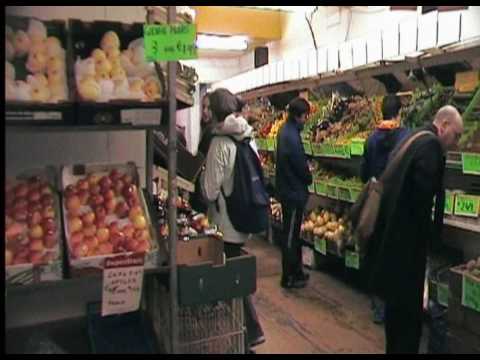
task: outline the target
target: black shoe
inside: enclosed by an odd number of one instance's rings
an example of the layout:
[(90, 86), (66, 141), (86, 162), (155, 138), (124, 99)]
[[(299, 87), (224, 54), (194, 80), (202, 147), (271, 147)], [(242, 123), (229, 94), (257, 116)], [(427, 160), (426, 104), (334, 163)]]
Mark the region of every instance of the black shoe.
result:
[(299, 280), (292, 277), (289, 277), (289, 278), (285, 280), (283, 278), (281, 282), (281, 287), (286, 289), (297, 288), (303, 288), (305, 287), (307, 282), (303, 280)]

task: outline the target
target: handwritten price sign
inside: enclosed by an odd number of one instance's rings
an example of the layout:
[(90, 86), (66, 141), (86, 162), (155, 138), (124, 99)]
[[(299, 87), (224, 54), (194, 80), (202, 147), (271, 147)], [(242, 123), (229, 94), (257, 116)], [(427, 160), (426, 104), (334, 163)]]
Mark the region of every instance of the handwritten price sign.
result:
[(145, 56), (147, 62), (159, 61), (171, 61), (185, 59), (197, 59), (197, 51), (195, 43), (196, 39), (196, 28), (195, 24), (171, 24), (167, 25), (144, 25), (144, 34)]
[(480, 154), (468, 153), (462, 153), (462, 165), (463, 173), (466, 174), (480, 175)]
[(476, 196), (457, 194), (455, 197), (455, 215), (458, 215), (472, 217), (477, 217), (479, 212), (480, 202), (480, 198)]
[(134, 254), (129, 256), (125, 255), (105, 259), (103, 275), (102, 312), (102, 316), (130, 312), (138, 310), (142, 291), (144, 268), (144, 254)]

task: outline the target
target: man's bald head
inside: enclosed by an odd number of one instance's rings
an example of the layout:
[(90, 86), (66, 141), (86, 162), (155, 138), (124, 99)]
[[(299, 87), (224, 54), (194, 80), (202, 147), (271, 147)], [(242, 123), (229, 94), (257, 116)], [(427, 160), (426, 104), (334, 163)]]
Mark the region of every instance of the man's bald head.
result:
[(456, 108), (450, 105), (446, 105), (441, 108), (440, 109), (435, 116), (433, 123), (438, 129), (438, 135), (441, 143), (445, 150), (455, 147), (459, 140), (463, 132), (463, 120), (460, 114)]

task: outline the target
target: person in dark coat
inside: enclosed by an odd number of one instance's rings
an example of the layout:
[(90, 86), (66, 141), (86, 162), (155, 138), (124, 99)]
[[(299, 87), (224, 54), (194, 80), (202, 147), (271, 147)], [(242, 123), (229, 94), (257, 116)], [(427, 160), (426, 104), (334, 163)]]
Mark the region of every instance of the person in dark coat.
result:
[[(405, 138), (409, 134), (409, 130), (400, 126), (400, 114), (401, 102), (399, 97), (394, 94), (389, 94), (383, 98), (382, 107), (383, 120), (377, 127), (373, 133), (368, 139), (365, 148), (362, 160), (360, 174), (361, 180), (365, 183), (372, 177), (379, 179), (387, 164), (388, 157), (395, 146)], [(373, 312), (373, 321), (378, 324), (382, 324), (384, 320), (384, 305), (382, 299), (371, 293), (371, 305)]]
[(310, 110), (310, 104), (303, 98), (295, 98), (288, 104), (288, 119), (279, 132), (277, 140), (277, 147), (276, 186), (277, 194), (282, 205), (283, 219), (282, 264), (282, 273), (281, 286), (285, 288), (300, 288), (305, 286), (308, 279), (308, 274), (304, 273), (302, 263), (300, 231), (304, 209), (308, 199), (308, 187), (312, 182), (312, 177), (302, 143), (300, 134)]
[[(367, 250), (372, 252), (373, 267), (371, 271), (371, 286), (375, 291), (383, 296), (386, 302), (385, 315), (386, 353), (418, 353), (422, 329), (423, 297), (427, 251), (441, 247), (441, 231), (443, 224), (444, 197), (443, 179), (446, 151), (456, 145), (463, 131), (463, 124), (461, 116), (453, 106), (445, 106), (438, 111), (432, 124), (420, 129), (429, 131), (431, 135), (425, 135), (415, 140), (403, 156), (397, 171), (384, 181), (384, 193), (374, 237), (376, 244)], [(434, 222), (432, 222), (432, 211), (433, 199), (436, 194), (436, 198)], [(406, 140), (405, 138), (393, 151), (389, 158), (392, 158)]]

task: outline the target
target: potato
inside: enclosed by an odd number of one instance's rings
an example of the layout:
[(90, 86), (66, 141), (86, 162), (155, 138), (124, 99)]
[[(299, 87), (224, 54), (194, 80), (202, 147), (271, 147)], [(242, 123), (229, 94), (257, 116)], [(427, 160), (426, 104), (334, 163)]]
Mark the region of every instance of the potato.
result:
[(337, 217), (335, 213), (332, 213), (330, 216), (331, 221), (335, 222), (337, 221)]
[(316, 224), (319, 226), (323, 226), (325, 223), (325, 222), (322, 216), (318, 215), (320, 216), (317, 216), (316, 220)]
[(309, 220), (312, 220), (310, 221), (315, 222), (317, 217), (315, 213), (316, 212), (312, 212), (311, 214), (310, 212)]

